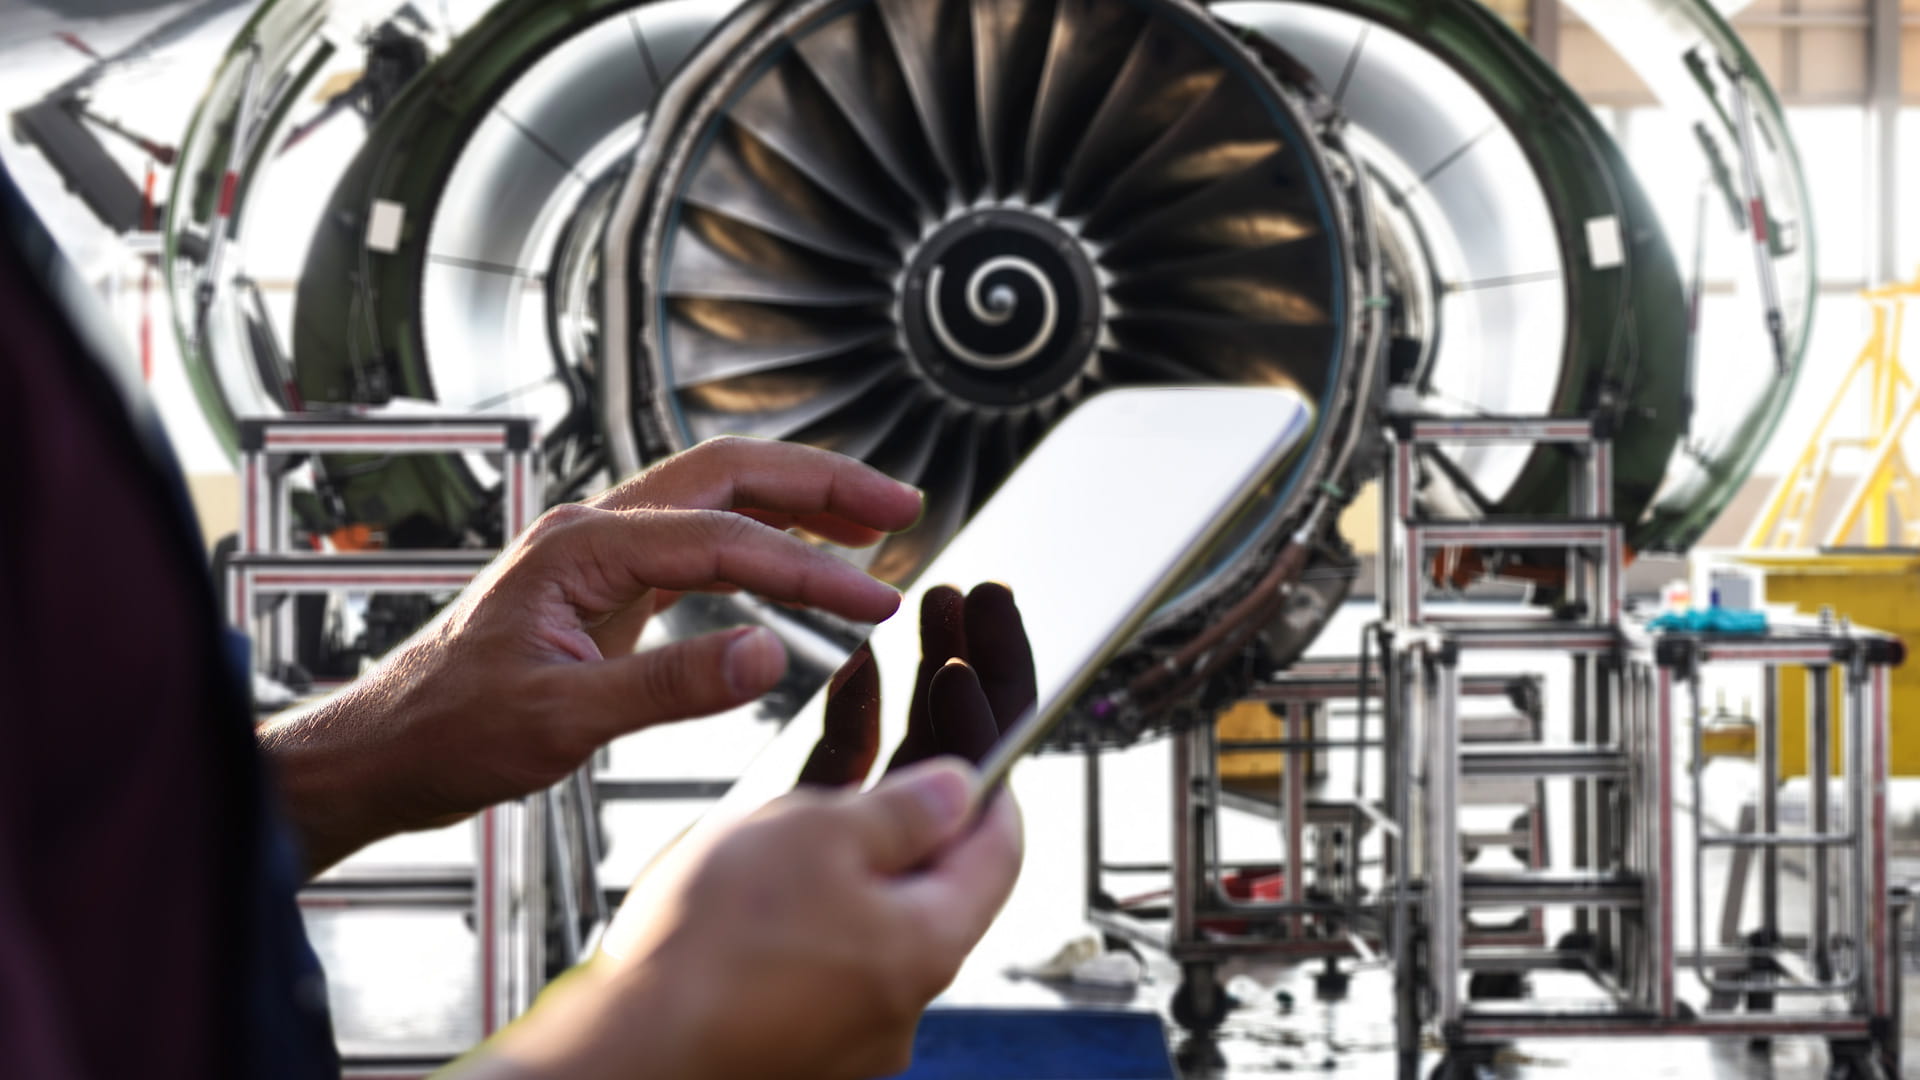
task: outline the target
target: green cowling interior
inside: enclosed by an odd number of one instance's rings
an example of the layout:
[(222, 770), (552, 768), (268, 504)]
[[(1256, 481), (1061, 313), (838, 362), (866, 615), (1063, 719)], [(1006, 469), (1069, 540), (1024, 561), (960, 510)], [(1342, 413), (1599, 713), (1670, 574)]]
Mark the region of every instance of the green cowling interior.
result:
[[(172, 283), (171, 312), (175, 338), (193, 390), (212, 431), (229, 456), (238, 452), (237, 414), (265, 406), (234, 400), (232, 388), (223, 383), (215, 358), (197, 339), (194, 325), (200, 248), (216, 216), (228, 160), (236, 134), (233, 116), (238, 110), (251, 42), (260, 45), (263, 67), (270, 74), (291, 65), (316, 39), (329, 9), (326, 0), (269, 0), (247, 20), (219, 64), (182, 140), (172, 187), (165, 202), (163, 279)], [(267, 123), (269, 132), (277, 129), (294, 103), (295, 94), (284, 97)], [(244, 176), (258, 167), (273, 140), (266, 137), (240, 169)], [(301, 84), (325, 59), (330, 49), (322, 42), (304, 72), (294, 76)], [(232, 212), (236, 223), (245, 216), (248, 186), (239, 186)]]
[[(1600, 410), (1614, 421), (1615, 507), (1635, 551), (1684, 551), (1697, 541), (1742, 486), (1782, 415), (1804, 358), (1813, 307), (1813, 239), (1805, 181), (1777, 99), (1762, 71), (1723, 17), (1706, 0), (1570, 0), (1574, 8), (1635, 68), (1665, 106), (1708, 127), (1728, 157), (1736, 144), (1720, 74), (1719, 99), (1710, 98), (1683, 58), (1695, 46), (1740, 70), (1748, 81), (1760, 142), (1762, 180), (1776, 238), (1782, 221), (1794, 224), (1798, 248), (1773, 252), (1785, 299), (1785, 370), (1776, 374), (1768, 357), (1755, 354), (1741, 379), (1766, 379), (1763, 392), (1711, 429), (1685, 415), (1690, 397), (1686, 289), (1671, 249), (1692, 239), (1668, 236), (1620, 150), (1576, 94), (1526, 42), (1490, 10), (1471, 0), (1313, 0), (1394, 28), (1427, 46), (1477, 87), (1524, 147), (1553, 206), (1562, 248), (1580, 263), (1587, 247), (1581, 225), (1617, 198), (1630, 278), (1568, 265), (1569, 333), (1566, 370), (1554, 402), (1558, 411), (1578, 415)], [(1564, 468), (1538, 454), (1498, 507), (1501, 512), (1535, 513), (1559, 508)], [(1692, 376), (1702, 386), (1714, 385), (1712, 376)], [(1720, 192), (1726, 198), (1743, 202), (1740, 192)]]
[[(1712, 4), (1694, 0), (1569, 0), (1570, 5), (1600, 33), (1643, 78), (1664, 106), (1707, 130), (1730, 159), (1736, 143), (1724, 72), (1716, 70), (1719, 62), (1738, 68), (1754, 92), (1749, 98), (1759, 138), (1756, 150), (1773, 245), (1770, 253), (1781, 288), (1785, 371), (1772, 371), (1772, 359), (1757, 349), (1752, 356), (1735, 355), (1733, 370), (1706, 371), (1721, 361), (1720, 349), (1701, 350), (1694, 382), (1701, 386), (1719, 386), (1721, 377), (1764, 382), (1762, 393), (1729, 421), (1705, 430), (1698, 423), (1673, 461), (1666, 487), (1639, 529), (1643, 549), (1683, 551), (1696, 542), (1740, 490), (1776, 428), (1800, 373), (1811, 332), (1817, 282), (1812, 210), (1802, 167), (1776, 94), (1738, 34)], [(1705, 65), (1704, 77), (1713, 81), (1712, 87), (1702, 84), (1703, 72), (1689, 68), (1682, 58), (1697, 48), (1718, 62)], [(1744, 192), (1719, 186), (1714, 199), (1743, 205)], [(1791, 232), (1794, 246), (1782, 247), (1782, 238)], [(1746, 259), (1744, 233), (1736, 233)]]
[[(1685, 293), (1673, 253), (1654, 209), (1621, 151), (1575, 92), (1522, 37), (1490, 10), (1470, 0), (1318, 0), (1325, 4), (1388, 26), (1427, 46), (1473, 84), (1514, 135), (1535, 171), (1553, 213), (1566, 265), (1568, 332), (1563, 373), (1552, 404), (1557, 415), (1609, 415), (1614, 421), (1615, 514), (1629, 526), (1629, 543), (1637, 550), (1659, 545), (1660, 533), (1641, 520), (1660, 486), (1682, 432), (1687, 328)], [(1566, 466), (1555, 451), (1536, 452), (1494, 512), (1521, 515), (1553, 513), (1565, 509)], [(1626, 256), (1620, 268), (1588, 269), (1585, 222), (1605, 215), (1618, 215)]]
[[(579, 29), (634, 4), (632, 0), (553, 3), (546, 0), (508, 0), (491, 10), (405, 91), (375, 125), (328, 202), (327, 225), (314, 239), (299, 285), (293, 348), (298, 387), (310, 406), (337, 403), (377, 404), (398, 396), (435, 400), (422, 337), (420, 289), (433, 210), (472, 131), (519, 74)], [(407, 525), (409, 547), (457, 544), (471, 527), (489, 525), (498, 515), (484, 512), (490, 498), (458, 457), (411, 455), (382, 460), (352, 455), (329, 455), (323, 464), (350, 520)], [(362, 242), (367, 214), (376, 198), (408, 207), (398, 251), (384, 255), (367, 253)]]

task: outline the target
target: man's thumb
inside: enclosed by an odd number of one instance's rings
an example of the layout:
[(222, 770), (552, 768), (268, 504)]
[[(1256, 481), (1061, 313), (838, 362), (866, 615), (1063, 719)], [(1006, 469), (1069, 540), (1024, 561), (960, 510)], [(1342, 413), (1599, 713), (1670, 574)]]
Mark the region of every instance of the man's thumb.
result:
[(973, 810), (977, 773), (961, 760), (944, 756), (892, 773), (869, 793), (855, 798), (850, 807), (864, 841), (872, 868), (884, 873), (905, 872), (924, 863), (965, 830)]

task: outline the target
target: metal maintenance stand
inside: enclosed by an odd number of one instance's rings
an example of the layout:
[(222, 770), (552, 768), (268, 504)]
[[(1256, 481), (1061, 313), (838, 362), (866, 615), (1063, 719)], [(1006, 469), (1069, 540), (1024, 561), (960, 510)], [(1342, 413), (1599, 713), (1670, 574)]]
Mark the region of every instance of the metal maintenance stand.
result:
[[(1436, 1077), (1468, 1077), (1502, 1042), (1539, 1037), (1816, 1035), (1831, 1042), (1837, 1077), (1898, 1076), (1898, 989), (1885, 843), (1888, 671), (1903, 658), (1897, 640), (1840, 626), (1795, 627), (1739, 639), (1647, 634), (1621, 621), (1621, 530), (1610, 518), (1605, 434), (1582, 421), (1475, 420), (1401, 422), (1394, 432), (1383, 562), (1390, 642), (1388, 729), (1396, 771), (1394, 814), (1408, 822), (1408, 842), (1397, 851), (1394, 924), (1409, 931), (1390, 936), (1399, 990), (1400, 1076), (1417, 1076), (1423, 1021), (1434, 1021), (1447, 1049)], [(1761, 831), (1720, 832), (1703, 825), (1701, 772), (1706, 761), (1698, 686), (1704, 665), (1757, 664), (1806, 666), (1811, 682), (1810, 761), (1822, 778), (1833, 762), (1827, 703), (1835, 679), (1842, 685), (1844, 825), (1833, 822), (1824, 783), (1815, 782), (1809, 832), (1784, 834), (1771, 808), (1778, 780), (1772, 697), (1763, 712)], [(1426, 443), (1476, 441), (1560, 442), (1574, 468), (1568, 519), (1556, 521), (1437, 522), (1417, 516), (1410, 496), (1417, 451)], [(1514, 767), (1574, 785), (1576, 841), (1571, 872), (1466, 873), (1459, 858), (1458, 799), (1465, 780)], [(1574, 662), (1571, 743), (1565, 746), (1469, 747), (1458, 718), (1463, 653), (1491, 649), (1563, 653)], [(1511, 550), (1520, 547), (1563, 550), (1569, 591), (1559, 617), (1516, 622), (1432, 618), (1421, 604), (1431, 555), (1456, 548)], [(1740, 948), (1709, 948), (1704, 929), (1704, 852), (1714, 847), (1763, 851), (1762, 925)], [(1573, 909), (1573, 932), (1549, 949), (1484, 948), (1469, 939), (1467, 915), (1475, 907), (1512, 904)], [(1467, 978), (1483, 972), (1584, 973), (1591, 992), (1562, 1004), (1474, 1000)], [(1797, 941), (1780, 932), (1778, 851), (1808, 851), (1811, 933)], [(1687, 888), (1692, 898), (1695, 943), (1684, 958), (1674, 931)], [(1692, 785), (1691, 829), (1675, 824), (1682, 767)], [(1690, 712), (1676, 715), (1676, 689), (1688, 687)], [(1677, 878), (1691, 852), (1690, 880)]]
[[(1380, 859), (1365, 843), (1380, 823), (1397, 832), (1386, 816), (1384, 742), (1368, 730), (1367, 714), (1382, 715), (1383, 666), (1377, 658), (1306, 658), (1262, 681), (1246, 698), (1267, 705), (1284, 727), (1278, 739), (1226, 739), (1216, 724), (1199, 723), (1173, 736), (1173, 828), (1171, 863), (1125, 863), (1106, 860), (1101, 805), (1103, 782), (1099, 751), (1087, 750), (1087, 915), (1104, 933), (1160, 951), (1182, 966), (1182, 984), (1175, 996), (1176, 1019), (1191, 1030), (1208, 1031), (1224, 1020), (1228, 1004), (1216, 971), (1221, 962), (1237, 957), (1277, 961), (1319, 960), (1324, 966), (1315, 981), (1322, 996), (1340, 996), (1348, 978), (1341, 961), (1375, 959), (1384, 933), (1380, 899), (1391, 886)], [(1502, 707), (1473, 718), (1469, 737), (1498, 745), (1540, 738), (1540, 680), (1531, 676), (1478, 675), (1461, 680), (1461, 693)], [(1462, 834), (1463, 849), (1511, 850), (1528, 862), (1545, 865), (1545, 805), (1541, 785), (1531, 778), (1492, 779), (1465, 793), (1468, 803), (1524, 805), (1520, 819), (1501, 831)], [(1221, 818), (1230, 811), (1258, 818), (1276, 827), (1280, 855), (1264, 862), (1233, 862), (1223, 857), (1219, 841)], [(1506, 925), (1476, 926), (1470, 938), (1481, 944), (1543, 944), (1544, 926), (1537, 908)], [(1251, 783), (1222, 777), (1223, 757), (1282, 754), (1280, 775)], [(1132, 899), (1115, 899), (1109, 878), (1122, 875), (1166, 878), (1168, 889)], [(1353, 733), (1335, 735), (1329, 719), (1336, 708), (1356, 712)], [(1271, 899), (1246, 896), (1246, 881), (1262, 878), (1277, 886)]]
[[(296, 549), (292, 544), (285, 459), (294, 455), (341, 454), (489, 453), (502, 455), (503, 536), (517, 536), (542, 509), (534, 423), (529, 418), (497, 416), (336, 416), (307, 414), (241, 420), (241, 522), (238, 551), (228, 564), (229, 618), (252, 637), (257, 665), (292, 655), (292, 623), (282, 597), (336, 591), (430, 593), (459, 591), (493, 560), (497, 552), (474, 550), (341, 553)], [(544, 793), (484, 810), (478, 820), (474, 867), (471, 873), (407, 866), (365, 874), (339, 869), (303, 889), (300, 902), (307, 908), (454, 909), (471, 911), (479, 948), (481, 1033), (488, 1036), (526, 1009), (546, 980), (552, 881), (567, 963), (585, 954), (591, 927), (605, 926), (608, 905), (596, 878), (602, 850), (594, 785), (588, 768)], [(425, 1076), (445, 1061), (382, 1059), (378, 1063), (346, 1061), (347, 1075)]]
[[(1233, 957), (1291, 960), (1323, 959), (1331, 966), (1344, 957), (1374, 957), (1379, 933), (1362, 880), (1362, 840), (1376, 811), (1380, 782), (1366, 784), (1360, 772), (1366, 759), (1361, 740), (1337, 741), (1326, 737), (1324, 709), (1337, 696), (1353, 697), (1360, 670), (1357, 664), (1329, 678), (1280, 673), (1256, 692), (1283, 718), (1283, 739), (1223, 746), (1214, 722), (1195, 722), (1172, 736), (1171, 773), (1173, 831), (1170, 864), (1109, 862), (1103, 854), (1102, 771), (1098, 750), (1086, 751), (1087, 903), (1089, 920), (1107, 934), (1159, 950), (1182, 966), (1182, 981), (1173, 1001), (1174, 1018), (1191, 1031), (1209, 1031), (1223, 1022), (1231, 1004), (1217, 976), (1218, 965)], [(1276, 824), (1284, 855), (1260, 864), (1235, 864), (1223, 859), (1219, 839), (1220, 816), (1229, 809), (1249, 812)], [(1219, 766), (1221, 752), (1282, 752), (1286, 764), (1272, 799), (1235, 791), (1222, 782)], [(1315, 755), (1352, 751), (1354, 793), (1335, 792), (1313, 782)], [(1108, 877), (1120, 874), (1165, 877), (1167, 890), (1121, 901), (1108, 893)], [(1267, 898), (1229, 885), (1257, 878), (1278, 885)]]
[[(1611, 517), (1611, 452), (1603, 431), (1585, 419), (1407, 417), (1392, 421), (1383, 499), (1380, 591), (1388, 641), (1388, 718), (1394, 818), (1407, 824), (1404, 842), (1395, 845), (1394, 924), (1400, 1075), (1411, 1078), (1418, 1070), (1422, 1018), (1432, 1015), (1450, 1041), (1476, 983), (1504, 979), (1502, 998), (1517, 998), (1530, 969), (1588, 963), (1607, 971), (1630, 953), (1629, 942), (1618, 941), (1613, 912), (1637, 903), (1644, 875), (1595, 807), (1617, 804), (1619, 788), (1632, 778), (1615, 719), (1622, 651), (1621, 528)], [(1555, 445), (1569, 464), (1567, 512), (1551, 519), (1439, 520), (1420, 512), (1414, 499), (1418, 463), (1435, 445), (1498, 444)], [(1472, 779), (1521, 776), (1574, 785), (1574, 873), (1554, 872), (1543, 860), (1516, 871), (1468, 872), (1461, 856), (1460, 804), (1464, 785)], [(1501, 745), (1469, 745), (1460, 724), (1460, 656), (1467, 652), (1552, 652), (1568, 657), (1573, 671), (1575, 705), (1570, 744), (1550, 745), (1540, 738)], [(1557, 613), (1439, 617), (1428, 606), (1431, 567), (1465, 552), (1547, 552), (1563, 561), (1565, 591)], [(1516, 906), (1535, 912), (1574, 907), (1580, 933), (1557, 949), (1485, 945), (1469, 936), (1471, 911)]]
[[(1682, 730), (1675, 714), (1675, 689), (1684, 687), (1691, 821), (1693, 946), (1684, 964), (1709, 995), (1702, 1017), (1737, 1013), (1750, 1035), (1822, 1034), (1833, 1046), (1836, 1071), (1850, 1077), (1900, 1076), (1900, 983), (1898, 939), (1889, 872), (1887, 806), (1891, 671), (1906, 658), (1900, 639), (1826, 619), (1772, 628), (1764, 638), (1661, 634), (1653, 642), (1656, 714), (1666, 730)], [(1758, 829), (1716, 830), (1703, 814), (1706, 753), (1701, 688), (1703, 669), (1731, 665), (1759, 667), (1765, 690), (1759, 723)], [(1760, 853), (1759, 923), (1734, 949), (1709, 949), (1703, 890), (1706, 852), (1715, 848)], [(1809, 818), (1805, 832), (1784, 829), (1778, 812), (1779, 766), (1777, 687), (1781, 668), (1805, 669), (1808, 707)], [(1783, 850), (1803, 853), (1808, 933), (1788, 935), (1781, 919)], [(1834, 779), (1843, 794), (1834, 806)]]
[(394, 454), (483, 452), (503, 455), (501, 512), (506, 536), (518, 535), (541, 510), (536, 443), (530, 418), (491, 416), (345, 416), (295, 414), (271, 418), (243, 418), (240, 422), (241, 521), (238, 550), (228, 566), (230, 617), (237, 628), (251, 632), (258, 665), (292, 656), (290, 620), (278, 613), (285, 605), (262, 605), (263, 598), (338, 590), (415, 593), (458, 590), (491, 561), (496, 552), (476, 550), (333, 553), (294, 548), (285, 460), (291, 456), (347, 453)]
[[(1406, 420), (1397, 425), (1386, 495), (1380, 574), (1382, 659), (1303, 660), (1254, 689), (1285, 725), (1280, 739), (1223, 741), (1211, 721), (1185, 724), (1172, 738), (1172, 857), (1170, 865), (1112, 863), (1103, 857), (1100, 754), (1087, 752), (1088, 918), (1107, 934), (1162, 950), (1182, 966), (1182, 982), (1173, 1002), (1174, 1018), (1192, 1031), (1216, 1028), (1230, 1008), (1216, 970), (1229, 957), (1324, 961), (1320, 991), (1335, 994), (1345, 978), (1336, 965), (1345, 957), (1366, 961), (1407, 934), (1414, 892), (1427, 884), (1419, 866), (1407, 860), (1406, 825), (1412, 817), (1403, 738), (1393, 722), (1373, 741), (1366, 734), (1366, 708), (1403, 690), (1390, 645), (1444, 624), (1426, 611), (1425, 554), (1456, 547), (1558, 549), (1569, 553), (1571, 599), (1589, 613), (1580, 619), (1485, 622), (1455, 628), (1479, 649), (1564, 649), (1583, 661), (1619, 648), (1621, 529), (1610, 519), (1610, 456), (1587, 420), (1520, 420)], [(1530, 701), (1516, 716), (1494, 717), (1463, 730), (1456, 720), (1455, 743), (1472, 743), (1466, 785), (1454, 785), (1449, 813), (1457, 814), (1461, 801), (1504, 802), (1517, 787), (1524, 812), (1512, 827), (1492, 835), (1448, 826), (1446, 863), (1456, 873), (1472, 852), (1489, 848), (1513, 850), (1532, 873), (1531, 887), (1487, 891), (1473, 906), (1521, 912), (1506, 926), (1461, 918), (1468, 942), (1476, 947), (1545, 945), (1545, 909), (1564, 893), (1547, 873), (1545, 778), (1609, 774), (1619, 757), (1543, 749), (1538, 681), (1515, 676), (1455, 678), (1447, 693)], [(1557, 443), (1574, 448), (1573, 515), (1543, 522), (1434, 522), (1414, 516), (1412, 490), (1418, 447), (1441, 442)], [(1259, 814), (1279, 826), (1282, 858), (1261, 864), (1229, 864), (1220, 855), (1220, 819), (1225, 809)], [(1221, 782), (1220, 757), (1279, 752), (1285, 760), (1271, 799)], [(1168, 874), (1170, 888), (1126, 901), (1111, 896), (1107, 878), (1119, 874)], [(1331, 738), (1326, 720), (1335, 701), (1357, 705), (1360, 721), (1353, 737)], [(1329, 761), (1346, 767), (1350, 791), (1327, 781)], [(1247, 895), (1246, 881), (1257, 876), (1273, 895)], [(1362, 847), (1376, 833), (1383, 856), (1367, 858)]]

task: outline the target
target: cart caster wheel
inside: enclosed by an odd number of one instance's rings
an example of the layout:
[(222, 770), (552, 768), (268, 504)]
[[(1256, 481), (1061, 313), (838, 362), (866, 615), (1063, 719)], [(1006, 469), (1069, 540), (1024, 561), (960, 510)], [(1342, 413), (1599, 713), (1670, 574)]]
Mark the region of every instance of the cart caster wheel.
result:
[(1595, 937), (1590, 932), (1582, 931), (1570, 931), (1557, 940), (1554, 947), (1557, 951), (1566, 952), (1591, 952), (1596, 946), (1597, 942)]
[(1351, 978), (1349, 973), (1334, 966), (1329, 966), (1313, 976), (1317, 999), (1330, 1001), (1344, 999), (1347, 995)]
[(1875, 1055), (1870, 1051), (1834, 1052), (1827, 1074), (1829, 1080), (1888, 1080), (1888, 1074), (1881, 1066)]
[[(1532, 835), (1531, 812), (1523, 811), (1510, 822), (1509, 831), (1515, 834)], [(1533, 865), (1533, 852), (1530, 844), (1512, 846), (1508, 849), (1515, 860), (1525, 866)]]
[(1470, 976), (1467, 992), (1469, 1000), (1480, 1001), (1513, 1001), (1522, 1000), (1528, 996), (1528, 980), (1523, 972), (1481, 971)]
[(1221, 984), (1213, 979), (1210, 974), (1198, 980), (1190, 976), (1184, 979), (1175, 994), (1171, 1007), (1173, 1019), (1183, 1028), (1194, 1033), (1210, 1032), (1217, 1029), (1236, 1004)]

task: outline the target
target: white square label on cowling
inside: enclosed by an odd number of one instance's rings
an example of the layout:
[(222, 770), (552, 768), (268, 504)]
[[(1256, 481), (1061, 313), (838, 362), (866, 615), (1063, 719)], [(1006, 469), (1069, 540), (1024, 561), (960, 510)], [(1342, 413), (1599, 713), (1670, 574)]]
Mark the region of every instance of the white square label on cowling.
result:
[(1586, 234), (1591, 264), (1594, 269), (1607, 269), (1619, 266), (1624, 262), (1624, 243), (1618, 219), (1612, 215), (1590, 218), (1586, 223)]
[(377, 253), (392, 253), (398, 249), (405, 216), (404, 204), (377, 198), (373, 203), (368, 219), (365, 242), (367, 248)]

